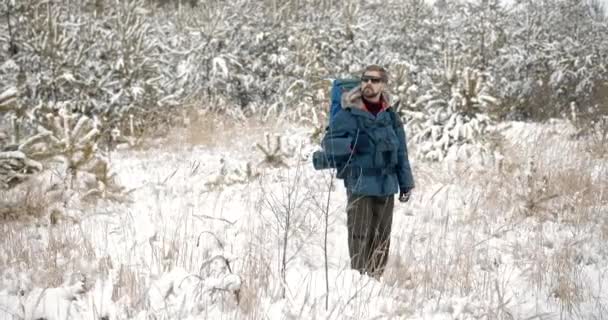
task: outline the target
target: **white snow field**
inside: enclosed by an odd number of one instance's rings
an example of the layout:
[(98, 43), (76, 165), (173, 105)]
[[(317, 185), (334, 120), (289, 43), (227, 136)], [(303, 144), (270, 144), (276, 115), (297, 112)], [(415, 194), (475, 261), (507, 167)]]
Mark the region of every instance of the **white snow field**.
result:
[[(169, 139), (147, 149), (113, 151), (110, 163), (121, 185), (130, 191), (130, 201), (86, 203), (71, 198), (59, 204), (49, 201), (50, 192), (33, 194), (41, 210), (55, 210), (60, 220), (52, 222), (46, 214), (40, 219), (2, 224), (0, 235), (0, 319), (435, 319), (603, 319), (608, 317), (608, 214), (607, 160), (587, 151), (587, 141), (568, 138), (572, 129), (562, 123), (539, 125), (514, 122), (500, 125), (506, 140), (501, 144), (502, 160), (482, 168), (472, 159), (448, 159), (440, 164), (411, 160), (417, 185), (411, 202), (396, 205), (388, 270), (380, 281), (349, 270), (344, 208), (346, 197), (341, 181), (332, 181), (332, 171), (314, 171), (308, 157), (318, 146), (309, 141), (310, 129), (292, 125), (257, 125), (225, 124), (179, 130)], [(264, 134), (283, 136), (282, 145), (286, 151), (285, 166), (274, 167), (263, 163), (263, 155), (254, 143), (265, 144)], [(36, 181), (37, 186), (49, 185), (61, 177), (52, 172)], [(410, 144), (411, 155), (417, 146)]]

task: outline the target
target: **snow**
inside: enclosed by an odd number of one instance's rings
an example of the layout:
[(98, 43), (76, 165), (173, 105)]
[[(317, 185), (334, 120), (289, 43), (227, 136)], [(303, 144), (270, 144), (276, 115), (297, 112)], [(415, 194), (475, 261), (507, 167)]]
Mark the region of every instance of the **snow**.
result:
[[(159, 8), (138, 0), (102, 9), (58, 3), (42, 13), (12, 0), (0, 5), (8, 13), (1, 16), (0, 31), (0, 110), (0, 145), (17, 142), (18, 126), (28, 142), (9, 146), (0, 154), (18, 177), (52, 164), (30, 160), (31, 153), (47, 151), (37, 140), (52, 133), (57, 143), (104, 146), (98, 135), (108, 129), (119, 147), (94, 164), (106, 159), (125, 195), (93, 201), (95, 196), (123, 192), (95, 175), (81, 172), (68, 189), (68, 168), (84, 159), (84, 153), (66, 149), (65, 161), (0, 195), (0, 319), (474, 319), (602, 319), (608, 313), (606, 288), (608, 221), (608, 166), (601, 138), (594, 145), (579, 129), (589, 107), (603, 102), (595, 93), (605, 81), (605, 29), (600, 20), (585, 15), (586, 6), (528, 2), (506, 11), (488, 7), (486, 1), (449, 2), (427, 10), (416, 2), (375, 0), (347, 5), (325, 0), (321, 7), (287, 5), (276, 8), (249, 1), (227, 2), (218, 6)], [(310, 141), (311, 131), (324, 128), (328, 78), (358, 75), (364, 63), (377, 63), (390, 69), (389, 89), (402, 104), (402, 118), (407, 120), (410, 157), (417, 185), (410, 203), (396, 203), (389, 264), (383, 278), (375, 279), (349, 270), (344, 189), (330, 171), (314, 172), (309, 156), (318, 146)], [(158, 114), (169, 113), (184, 117), (168, 137), (143, 141), (136, 137), (143, 128), (141, 109)], [(568, 121), (494, 123), (492, 119), (503, 118), (509, 108), (508, 118), (539, 120), (561, 113)], [(479, 50), (479, 36), (486, 34), (490, 50)], [(275, 154), (276, 136), (282, 137), (282, 151)], [(58, 37), (48, 37), (48, 25), (56, 26)], [(70, 118), (73, 109), (93, 117)], [(40, 134), (29, 138), (29, 128), (40, 126)], [(45, 112), (60, 112), (43, 125)], [(267, 123), (252, 123), (257, 114)], [(520, 19), (530, 14), (542, 19)], [(37, 50), (50, 44), (55, 50)]]
[[(468, 176), (461, 176), (462, 164), (442, 165), (412, 160), (418, 186), (410, 203), (396, 205), (392, 239), (392, 253), (385, 275), (379, 280), (349, 270), (344, 208), (345, 193), (340, 181), (331, 182), (329, 171), (314, 171), (305, 154), (288, 158), (289, 169), (260, 166), (261, 176), (252, 180), (211, 188), (206, 183), (222, 170), (226, 172), (252, 162), (257, 165), (262, 154), (253, 146), (268, 133), (286, 133), (285, 145), (294, 150), (314, 150), (307, 137), (309, 130), (295, 126), (246, 128), (249, 135), (236, 137), (240, 127), (226, 133), (224, 141), (210, 145), (189, 145), (181, 139), (149, 150), (121, 150), (112, 154), (112, 165), (124, 187), (134, 190), (131, 203), (101, 202), (89, 208), (69, 208), (65, 211), (84, 216), (78, 225), (65, 225), (31, 244), (31, 251), (41, 243), (69, 239), (90, 244), (93, 253), (82, 254), (80, 245), (61, 255), (66, 279), (63, 285), (33, 288), (28, 283), (34, 274), (5, 273), (0, 298), (0, 319), (143, 319), (151, 317), (188, 319), (209, 318), (213, 319), (262, 317), (269, 319), (453, 319), (559, 317), (587, 319), (601, 316), (608, 301), (606, 272), (608, 251), (601, 233), (601, 215), (608, 206), (596, 204), (597, 218), (568, 224), (569, 215), (554, 214), (550, 207), (545, 216), (529, 217), (517, 213), (517, 202), (501, 189), (494, 193), (497, 182), (480, 168), (468, 169)], [(528, 155), (540, 152), (558, 165), (571, 166), (563, 159), (564, 149), (577, 146), (565, 138), (569, 130), (561, 122), (545, 125), (511, 122), (500, 129), (518, 152)], [(323, 247), (324, 207), (331, 189), (328, 222), (328, 257), (327, 292)], [(284, 248), (285, 216), (289, 211), (291, 215), (288, 243)], [(606, 173), (606, 164), (599, 162), (590, 170), (596, 177)], [(85, 268), (83, 279), (68, 276), (84, 265), (101, 265)], [(564, 141), (559, 145), (536, 147), (540, 140)], [(22, 228), (24, 234), (40, 233), (42, 228)], [(282, 265), (283, 255), (287, 262), (283, 280)]]

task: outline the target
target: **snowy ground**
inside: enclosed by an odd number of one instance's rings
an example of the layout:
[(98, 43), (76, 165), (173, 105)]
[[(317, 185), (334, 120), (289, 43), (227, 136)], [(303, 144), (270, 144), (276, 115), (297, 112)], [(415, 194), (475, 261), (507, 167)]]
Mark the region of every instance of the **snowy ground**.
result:
[[(584, 152), (585, 143), (568, 139), (568, 128), (561, 124), (543, 126), (510, 122), (504, 126), (503, 163), (484, 168), (468, 166), (468, 160), (433, 164), (412, 160), (417, 186), (411, 203), (396, 205), (389, 268), (380, 282), (349, 270), (344, 207), (346, 198), (340, 180), (332, 186), (330, 171), (316, 172), (307, 157), (315, 146), (308, 141), (309, 129), (296, 127), (216, 126), (180, 131), (161, 147), (142, 150), (124, 150), (113, 153), (112, 162), (122, 185), (131, 191), (131, 203), (100, 202), (84, 208), (69, 201), (59, 224), (49, 224), (47, 217), (34, 222), (3, 225), (0, 240), (0, 319), (409, 319), (600, 319), (608, 317), (608, 276), (608, 217), (607, 161)], [(295, 155), (287, 159), (288, 168), (259, 165), (264, 156), (253, 144), (264, 143), (264, 133), (282, 134)], [(244, 174), (248, 163), (253, 164), (253, 176)], [(323, 247), (327, 213), (327, 251)], [(326, 284), (325, 251), (329, 260)]]

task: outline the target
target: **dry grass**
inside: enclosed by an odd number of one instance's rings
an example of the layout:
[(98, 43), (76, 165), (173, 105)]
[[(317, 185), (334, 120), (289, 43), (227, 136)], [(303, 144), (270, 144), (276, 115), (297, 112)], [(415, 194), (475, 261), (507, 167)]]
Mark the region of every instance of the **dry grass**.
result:
[(220, 114), (209, 113), (198, 111), (193, 108), (189, 108), (181, 118), (179, 127), (172, 128), (166, 138), (161, 142), (163, 147), (167, 147), (180, 148), (194, 146), (203, 146), (212, 148), (222, 146), (231, 146), (234, 142), (242, 140), (251, 141), (264, 141), (264, 131), (276, 129), (274, 128), (289, 125), (279, 121), (266, 123), (259, 120), (258, 118), (236, 119)]
[(579, 263), (575, 242), (559, 249), (553, 256), (551, 256), (548, 262), (549, 275), (548, 279), (552, 297), (559, 300), (561, 308), (568, 314), (576, 313), (579, 305), (590, 297), (589, 290), (581, 276), (583, 264)]
[[(144, 299), (147, 290), (146, 285), (146, 275), (144, 275), (134, 266), (129, 266), (121, 264), (119, 268), (118, 277), (116, 282), (114, 285), (112, 295), (112, 300), (115, 301), (126, 300), (131, 310), (143, 309), (145, 305), (145, 301)], [(134, 316), (133, 314), (128, 316)]]
[[(544, 303), (549, 299), (558, 305), (566, 318), (577, 314), (581, 305), (588, 302), (592, 293), (584, 273), (584, 265), (596, 263), (581, 251), (581, 246), (590, 246), (599, 239), (608, 239), (608, 219), (597, 212), (608, 205), (608, 189), (598, 172), (607, 172), (604, 164), (570, 141), (555, 141), (551, 135), (541, 137), (532, 145), (501, 145), (507, 154), (503, 166), (477, 171), (465, 166), (444, 169), (440, 166), (417, 164), (416, 173), (418, 188), (412, 204), (417, 210), (408, 220), (408, 229), (394, 229), (399, 238), (393, 244), (384, 282), (391, 289), (403, 289), (409, 293), (402, 298), (407, 307), (401, 311), (408, 315), (430, 300), (438, 302), (451, 297), (476, 297), (485, 303), (485, 317), (493, 319), (512, 319), (520, 301), (515, 298), (515, 293), (528, 297), (532, 295)], [(68, 270), (79, 270), (94, 275), (111, 265), (118, 273), (113, 294), (113, 300), (128, 298), (131, 311), (145, 309), (151, 275), (178, 266), (196, 274), (208, 248), (195, 246), (191, 234), (202, 230), (217, 231), (209, 220), (198, 221), (182, 208), (170, 208), (176, 212), (163, 212), (166, 200), (160, 195), (150, 207), (158, 210), (159, 233), (140, 252), (126, 246), (123, 252), (112, 252), (127, 257), (124, 261), (99, 259), (95, 253), (103, 243), (89, 243), (91, 236), (83, 231), (81, 226), (66, 219), (37, 228), (5, 222), (1, 227), (0, 246), (6, 254), (0, 256), (0, 269), (16, 266), (40, 278), (33, 279), (36, 286), (46, 287), (59, 285)], [(315, 182), (306, 180), (297, 184), (302, 189), (296, 190), (293, 181), (283, 177), (265, 178), (264, 182), (286, 181), (283, 187), (287, 194), (273, 194), (260, 189), (261, 195), (249, 195), (252, 223), (237, 231), (248, 236), (247, 247), (237, 249), (246, 253), (232, 265), (233, 271), (242, 277), (243, 284), (239, 293), (239, 311), (247, 318), (263, 318), (262, 298), (276, 295), (281, 282), (279, 272), (282, 255), (287, 257), (286, 268), (291, 268), (290, 261), (303, 262), (304, 253), (319, 252), (319, 237), (322, 221), (319, 208), (314, 206)], [(185, 128), (195, 135), (197, 127), (203, 135), (191, 138), (191, 143), (212, 147), (225, 145), (224, 141), (214, 141), (214, 137), (239, 132), (241, 124), (215, 125), (212, 119)], [(39, 216), (50, 203), (38, 201), (44, 195), (33, 188), (28, 197), (21, 198), (25, 204), (21, 212), (38, 212)], [(284, 247), (281, 215), (288, 209), (293, 211), (288, 247)], [(134, 238), (135, 231), (125, 230), (123, 236), (127, 239)], [(261, 137), (264, 132), (254, 125), (251, 130)], [(177, 128), (174, 139), (184, 139)], [(558, 231), (564, 231), (558, 241), (554, 238)], [(297, 199), (290, 199), (288, 195), (300, 193)], [(518, 272), (502, 273), (514, 267)], [(523, 284), (514, 282), (514, 273)], [(195, 205), (191, 212), (203, 210)], [(357, 301), (365, 301), (366, 297), (357, 297)], [(367, 312), (363, 306), (357, 312)]]
[(31, 276), (30, 281), (33, 286), (43, 288), (57, 287), (63, 283), (67, 277), (74, 273), (83, 273), (87, 279), (94, 279), (95, 270), (94, 263), (96, 259), (92, 244), (82, 235), (82, 230), (68, 225), (42, 226), (38, 227), (14, 223), (9, 224), (1, 224), (0, 246), (3, 250), (7, 259), (0, 262), (0, 270), (11, 270), (15, 272), (23, 272)]
[(174, 142), (184, 146), (204, 146), (213, 147), (223, 143), (227, 137), (231, 137), (236, 127), (236, 123), (227, 121), (220, 116), (215, 114), (197, 115), (193, 115), (183, 120), (183, 127), (173, 129), (169, 134), (167, 141), (168, 145)]
[(237, 267), (243, 280), (243, 286), (240, 293), (240, 299), (239, 306), (243, 313), (253, 317), (263, 311), (259, 309), (261, 300), (260, 298), (269, 294), (270, 284), (273, 274), (271, 267), (272, 262), (265, 248), (268, 244), (263, 231), (260, 229), (251, 233), (251, 241), (247, 243), (251, 246), (244, 251), (247, 253)]
[[(396, 244), (386, 276), (387, 282), (408, 290), (420, 301), (445, 297), (474, 295), (485, 297), (487, 314), (500, 319), (513, 319), (512, 311), (518, 308), (513, 293), (531, 295), (545, 304), (548, 296), (558, 305), (561, 316), (573, 317), (580, 313), (581, 304), (590, 303), (592, 294), (588, 277), (583, 274), (584, 265), (598, 263), (581, 252), (580, 247), (592, 246), (600, 240), (608, 238), (608, 221), (600, 211), (608, 208), (608, 186), (602, 177), (607, 171), (607, 161), (597, 161), (598, 152), (590, 153), (585, 150), (585, 142), (567, 140), (567, 135), (547, 129), (531, 144), (522, 144), (503, 141), (500, 146), (505, 155), (502, 165), (477, 171), (464, 164), (452, 166), (448, 169), (433, 165), (416, 168), (418, 194), (423, 193), (420, 211), (411, 219), (416, 224), (408, 228), (408, 233), (400, 234), (401, 244)], [(522, 279), (534, 290), (526, 292), (526, 287), (513, 287), (508, 284), (516, 280), (496, 272), (508, 266), (505, 261), (513, 261), (511, 266), (520, 270)]]
[(0, 203), (2, 203), (2, 207), (0, 207), (0, 222), (4, 223), (12, 221), (36, 221), (45, 216), (49, 213), (47, 209), (52, 202), (52, 200), (47, 192), (45, 187), (32, 181), (28, 181), (19, 185), (12, 189), (4, 190), (0, 190)]
[[(561, 141), (546, 136), (541, 138), (532, 145), (511, 148), (512, 156), (505, 159), (513, 170), (501, 173), (501, 178), (488, 184), (488, 189), (494, 196), (485, 198), (498, 201), (484, 201), (483, 206), (487, 212), (493, 212), (492, 208), (504, 208), (500, 217), (507, 213), (506, 219), (512, 224), (508, 229), (521, 231), (531, 228), (533, 238), (513, 246), (513, 253), (519, 257), (520, 266), (537, 289), (547, 288), (562, 307), (562, 311), (568, 314), (575, 313), (578, 306), (590, 297), (584, 288), (590, 287), (580, 275), (582, 266), (578, 247), (597, 241), (588, 235), (596, 234), (601, 231), (602, 219), (597, 208), (608, 205), (607, 184), (595, 172), (599, 170), (605, 172), (606, 162), (599, 162), (594, 159), (595, 155), (584, 152), (584, 144), (574, 143), (562, 137)], [(568, 236), (552, 240), (554, 230), (568, 230)], [(545, 226), (551, 227), (548, 231)]]

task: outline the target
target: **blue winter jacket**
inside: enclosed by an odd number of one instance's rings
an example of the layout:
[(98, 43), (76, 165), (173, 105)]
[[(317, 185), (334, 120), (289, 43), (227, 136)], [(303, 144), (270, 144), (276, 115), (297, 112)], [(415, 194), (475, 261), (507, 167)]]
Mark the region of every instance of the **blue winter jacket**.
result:
[[(324, 151), (327, 156), (337, 160), (337, 177), (343, 179), (348, 192), (358, 195), (377, 196), (386, 196), (414, 188), (414, 183), (407, 152), (405, 132), (402, 123), (396, 114), (391, 115), (391, 108), (380, 111), (376, 116), (366, 110), (360, 94), (360, 88), (358, 87), (343, 95), (342, 102), (342, 108), (331, 122), (323, 139), (322, 144)], [(383, 104), (389, 106), (388, 96), (383, 93)]]

